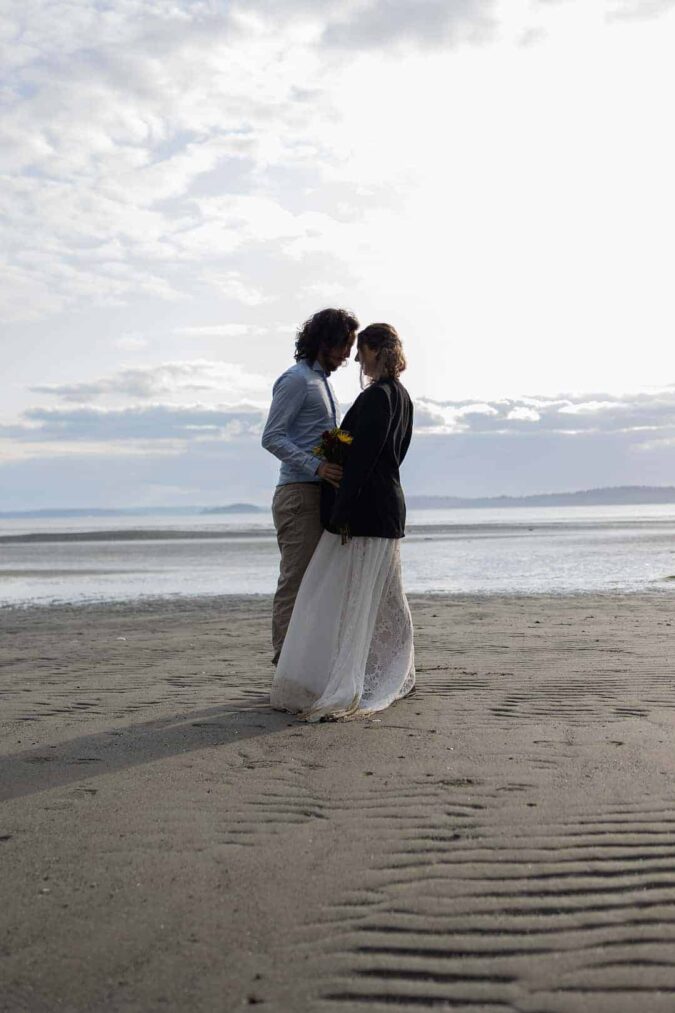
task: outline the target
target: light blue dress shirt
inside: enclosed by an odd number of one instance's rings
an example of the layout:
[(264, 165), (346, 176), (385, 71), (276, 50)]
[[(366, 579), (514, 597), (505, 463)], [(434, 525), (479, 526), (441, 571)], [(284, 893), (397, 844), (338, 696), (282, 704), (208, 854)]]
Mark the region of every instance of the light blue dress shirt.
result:
[(301, 360), (284, 372), (274, 384), (272, 403), (262, 437), (262, 446), (282, 461), (278, 485), (300, 482), (320, 482), (317, 471), (321, 462), (310, 452), (320, 441), (322, 432), (339, 424), (337, 400), (326, 374), (318, 362), (311, 364), (305, 360)]

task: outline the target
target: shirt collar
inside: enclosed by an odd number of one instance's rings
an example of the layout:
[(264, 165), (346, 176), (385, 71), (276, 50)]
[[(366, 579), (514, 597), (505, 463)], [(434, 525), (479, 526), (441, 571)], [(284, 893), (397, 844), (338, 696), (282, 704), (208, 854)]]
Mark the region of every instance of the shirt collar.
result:
[(317, 360), (315, 360), (311, 365), (311, 369), (316, 372), (320, 374), (324, 379), (327, 375), (326, 373)]

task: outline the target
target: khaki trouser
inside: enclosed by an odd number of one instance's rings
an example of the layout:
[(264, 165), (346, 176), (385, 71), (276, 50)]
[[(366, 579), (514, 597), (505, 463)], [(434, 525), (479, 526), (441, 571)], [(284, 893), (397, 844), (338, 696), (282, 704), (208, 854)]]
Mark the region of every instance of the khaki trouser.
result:
[(291, 483), (277, 487), (273, 500), (272, 510), (279, 548), (281, 553), (280, 574), (273, 604), (273, 628), (272, 635), (275, 661), (279, 656), (290, 620), (298, 590), (303, 576), (323, 531), (320, 519), (320, 483)]

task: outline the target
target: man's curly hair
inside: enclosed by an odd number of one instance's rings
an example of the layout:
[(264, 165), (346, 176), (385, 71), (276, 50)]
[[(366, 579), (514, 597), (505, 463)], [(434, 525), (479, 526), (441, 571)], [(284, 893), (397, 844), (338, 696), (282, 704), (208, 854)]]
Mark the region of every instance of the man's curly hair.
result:
[(358, 329), (359, 325), (358, 321), (354, 315), (343, 309), (326, 308), (318, 312), (308, 319), (297, 332), (295, 347), (295, 361), (307, 360), (310, 364), (315, 362), (320, 352), (343, 346), (348, 342)]

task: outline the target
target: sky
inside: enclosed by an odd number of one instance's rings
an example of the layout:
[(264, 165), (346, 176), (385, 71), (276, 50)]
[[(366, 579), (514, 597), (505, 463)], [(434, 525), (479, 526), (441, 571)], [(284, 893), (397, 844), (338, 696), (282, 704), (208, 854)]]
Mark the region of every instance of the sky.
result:
[[(270, 501), (278, 465), (259, 445), (273, 381), (292, 361), (294, 333), (305, 318), (326, 305), (345, 306), (362, 322), (392, 322), (402, 336), (410, 367), (403, 377), (416, 405), (416, 432), (402, 478), (409, 493), (470, 496), (536, 493), (628, 484), (675, 485), (675, 186), (672, 96), (675, 90), (675, 0), (100, 0), (4, 0), (0, 17), (0, 345), (3, 366), (0, 408), (0, 511), (60, 507), (151, 506)], [(345, 408), (359, 393), (358, 369), (353, 363), (333, 376)]]

